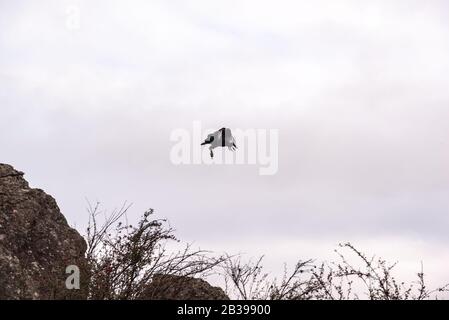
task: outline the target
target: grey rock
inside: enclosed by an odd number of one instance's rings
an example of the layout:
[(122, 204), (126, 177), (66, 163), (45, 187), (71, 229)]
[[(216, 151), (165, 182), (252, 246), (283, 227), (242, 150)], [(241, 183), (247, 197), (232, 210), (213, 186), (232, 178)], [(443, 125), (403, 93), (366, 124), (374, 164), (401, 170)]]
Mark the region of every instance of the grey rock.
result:
[(152, 280), (147, 286), (139, 298), (142, 300), (229, 300), (229, 298), (221, 288), (212, 286), (207, 282), (201, 279), (183, 276), (167, 275), (155, 275)]
[[(78, 232), (69, 226), (65, 218), (60, 211), (55, 200), (40, 189), (31, 189), (23, 177), (23, 173), (8, 165), (0, 164), (0, 299), (86, 299), (87, 267), (87, 262), (85, 258), (86, 244), (84, 240)], [(68, 290), (65, 286), (66, 275), (65, 270), (68, 265), (77, 265), (81, 271), (81, 290)]]

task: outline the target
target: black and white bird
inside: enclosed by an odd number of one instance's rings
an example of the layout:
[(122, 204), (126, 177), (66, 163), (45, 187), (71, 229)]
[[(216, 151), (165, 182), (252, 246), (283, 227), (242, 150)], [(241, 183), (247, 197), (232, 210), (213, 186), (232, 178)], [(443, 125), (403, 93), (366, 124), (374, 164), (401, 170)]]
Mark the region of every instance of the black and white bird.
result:
[(211, 158), (215, 157), (214, 156), (213, 149), (217, 148), (218, 147), (223, 147), (227, 146), (229, 150), (235, 151), (237, 148), (235, 140), (229, 128), (221, 128), (221, 129), (213, 133), (208, 135), (206, 139), (201, 145), (211, 145), (209, 146)]

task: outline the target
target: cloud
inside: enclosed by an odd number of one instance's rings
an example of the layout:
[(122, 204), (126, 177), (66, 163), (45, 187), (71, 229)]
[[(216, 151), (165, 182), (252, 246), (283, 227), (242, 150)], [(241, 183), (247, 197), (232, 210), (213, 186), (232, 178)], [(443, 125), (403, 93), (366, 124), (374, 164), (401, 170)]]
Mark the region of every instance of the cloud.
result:
[[(283, 237), (307, 241), (319, 237), (331, 244), (351, 238), (362, 242), (379, 237), (386, 239), (394, 236), (446, 246), (449, 175), (447, 86), (449, 42), (445, 1), (379, 1), (375, 3), (360, 1), (282, 1), (275, 3), (264, 1), (196, 1), (167, 3), (163, 1), (80, 1), (21, 1), (0, 5), (0, 102), (2, 109), (0, 140), (3, 162), (9, 162), (26, 172), (30, 181), (55, 196), (70, 221), (82, 227), (86, 220), (84, 197), (101, 200), (107, 207), (119, 206), (125, 200), (134, 202), (133, 219), (150, 206), (176, 226), (181, 238), (206, 243), (225, 243), (230, 239), (269, 243)], [(280, 130), (279, 174), (272, 177), (259, 177), (256, 168), (249, 166), (173, 166), (169, 160), (171, 131), (177, 128), (190, 129), (194, 120), (201, 120), (204, 127), (271, 128)], [(79, 7), (80, 29), (67, 28), (68, 7)], [(226, 198), (216, 197), (226, 190)]]

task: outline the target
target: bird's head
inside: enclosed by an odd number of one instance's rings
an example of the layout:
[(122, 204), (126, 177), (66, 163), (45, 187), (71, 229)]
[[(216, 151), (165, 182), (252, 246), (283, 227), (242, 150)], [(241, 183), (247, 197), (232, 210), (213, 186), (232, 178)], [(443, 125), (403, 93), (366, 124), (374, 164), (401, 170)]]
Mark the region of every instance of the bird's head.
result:
[(212, 143), (214, 140), (214, 136), (212, 135), (208, 135), (208, 137), (206, 139), (201, 145), (204, 145)]

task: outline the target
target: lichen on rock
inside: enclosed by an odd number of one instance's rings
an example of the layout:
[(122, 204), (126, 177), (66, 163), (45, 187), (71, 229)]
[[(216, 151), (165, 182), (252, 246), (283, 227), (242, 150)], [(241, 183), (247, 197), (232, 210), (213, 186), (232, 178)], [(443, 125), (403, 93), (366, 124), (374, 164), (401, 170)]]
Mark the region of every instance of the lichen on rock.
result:
[(81, 271), (81, 284), (86, 284), (87, 262), (85, 258), (86, 244), (84, 240), (78, 232), (69, 226), (65, 218), (58, 207), (56, 201), (42, 190), (30, 188), (27, 181), (23, 177), (23, 173), (14, 169), (11, 165), (0, 164), (0, 299), (85, 299), (87, 295), (87, 286), (81, 286), (80, 290), (68, 290), (65, 285), (65, 281), (68, 276), (65, 272), (68, 265), (77, 265)]

